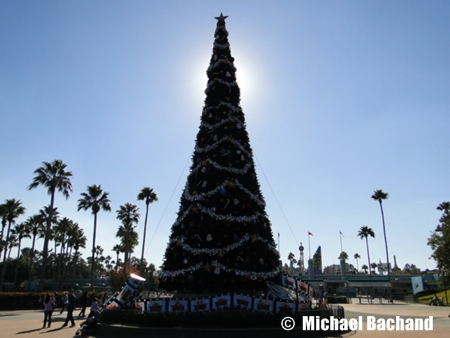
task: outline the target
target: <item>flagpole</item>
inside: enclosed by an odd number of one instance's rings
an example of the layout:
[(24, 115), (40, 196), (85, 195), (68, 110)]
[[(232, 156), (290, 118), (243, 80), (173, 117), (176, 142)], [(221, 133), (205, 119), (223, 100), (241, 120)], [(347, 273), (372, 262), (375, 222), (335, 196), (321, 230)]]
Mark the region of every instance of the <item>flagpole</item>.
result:
[(342, 233), (339, 229), (340, 235), (340, 240), (341, 254), (343, 252), (342, 241)]
[(308, 232), (308, 240), (309, 254), (309, 259), (311, 259), (311, 255), (310, 244), (310, 235)]

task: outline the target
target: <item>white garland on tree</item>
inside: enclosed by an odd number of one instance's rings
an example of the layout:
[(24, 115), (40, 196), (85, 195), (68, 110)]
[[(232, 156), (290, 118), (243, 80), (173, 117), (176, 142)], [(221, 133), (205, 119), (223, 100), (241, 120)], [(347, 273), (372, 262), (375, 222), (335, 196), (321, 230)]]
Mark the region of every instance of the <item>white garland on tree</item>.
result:
[(213, 70), (219, 66), (224, 63), (228, 63), (226, 64), (233, 69), (230, 69), (235, 72), (236, 72), (237, 69), (235, 67), (233, 63), (228, 60), (220, 59), (218, 59), (214, 64), (209, 66), (207, 70), (207, 72), (209, 72)]
[(214, 255), (223, 254), (242, 246), (243, 244), (251, 239), (266, 243), (269, 249), (273, 251), (274, 253), (279, 254), (274, 244), (258, 235), (251, 235), (247, 233), (242, 238), (242, 239), (225, 247), (221, 248), (207, 249), (208, 248), (201, 249), (193, 248), (185, 242), (187, 237), (181, 235), (180, 237), (171, 239), (169, 243), (173, 243), (177, 242), (181, 245), (183, 249), (197, 255), (205, 253), (211, 256)]
[(242, 110), (239, 106), (235, 106), (228, 102), (222, 101), (216, 106), (209, 106), (204, 108), (203, 110), (203, 114), (206, 114), (209, 110), (213, 109), (217, 109), (218, 110), (221, 106), (225, 106), (226, 107), (234, 112), (241, 112)]
[[(210, 159), (206, 159), (205, 161), (207, 162), (217, 169), (224, 171), (226, 171), (237, 174), (246, 174), (248, 170), (252, 167), (252, 163), (246, 163), (242, 169), (238, 169), (230, 167), (225, 167)], [(193, 172), (197, 171), (204, 165), (201, 161), (196, 167), (192, 168)]]
[[(242, 127), (245, 127), (245, 124), (236, 117), (235, 116), (231, 116), (226, 119), (223, 119), (219, 122), (213, 125), (210, 124), (205, 122), (205, 123), (200, 124), (202, 125), (200, 126), (210, 130), (208, 133), (211, 133), (213, 129), (215, 129), (226, 123), (233, 122), (237, 121), (237, 123), (240, 123)], [(225, 136), (225, 139), (227, 139), (227, 136)], [(198, 147), (197, 145), (196, 148)]]
[(183, 194), (186, 200), (194, 202), (195, 201), (200, 201), (204, 199), (212, 196), (228, 186), (233, 183), (243, 191), (250, 196), (250, 198), (260, 206), (265, 208), (265, 202), (260, 199), (258, 195), (252, 193), (244, 186), (237, 180), (230, 181), (226, 180), (225, 182), (218, 186), (214, 189), (208, 192), (192, 195), (189, 191), (187, 183)]
[[(229, 268), (226, 266), (217, 262), (218, 261), (212, 261), (210, 266), (213, 266), (229, 273), (234, 273), (235, 275), (242, 276), (255, 280), (260, 278), (265, 279), (274, 277), (278, 275), (281, 269), (277, 266), (274, 270), (267, 272), (257, 272), (241, 270), (239, 269)], [(168, 270), (164, 270), (160, 271), (159, 276), (160, 278), (171, 277), (175, 277), (179, 275), (184, 275), (187, 273), (192, 272), (201, 268), (205, 265), (202, 262), (195, 265), (182, 269), (172, 271)]]
[(238, 269), (230, 268), (216, 261), (211, 261), (211, 265), (215, 267), (230, 273), (230, 272), (234, 273), (239, 276), (243, 276), (250, 279), (255, 280), (261, 278), (265, 279), (268, 278), (274, 277), (279, 274), (280, 270), (278, 266), (273, 270), (269, 272), (261, 272), (247, 271)]

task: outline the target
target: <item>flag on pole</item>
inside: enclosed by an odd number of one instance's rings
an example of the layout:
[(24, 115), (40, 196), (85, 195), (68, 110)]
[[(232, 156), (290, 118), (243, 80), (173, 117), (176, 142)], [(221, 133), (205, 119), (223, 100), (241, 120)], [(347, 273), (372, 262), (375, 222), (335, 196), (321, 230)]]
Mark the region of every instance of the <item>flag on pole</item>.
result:
[(308, 231), (308, 235), (314, 236), (313, 235), (312, 233)]
[(342, 237), (345, 237), (341, 231), (340, 230), (340, 235), (342, 235)]

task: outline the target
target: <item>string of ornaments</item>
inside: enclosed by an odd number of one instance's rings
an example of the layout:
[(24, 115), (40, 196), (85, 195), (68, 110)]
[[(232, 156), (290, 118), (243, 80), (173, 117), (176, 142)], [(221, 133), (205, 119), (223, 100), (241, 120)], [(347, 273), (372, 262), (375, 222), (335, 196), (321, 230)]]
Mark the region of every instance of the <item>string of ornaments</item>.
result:
[[(193, 248), (185, 242), (187, 237), (181, 235), (180, 237), (171, 239), (170, 242), (175, 243), (175, 242), (183, 248), (183, 249), (192, 253), (195, 255), (203, 254), (205, 253), (211, 256), (213, 255), (217, 255), (226, 253), (240, 247), (245, 243), (250, 240), (254, 241), (258, 240), (258, 241), (266, 243), (269, 249), (275, 253), (279, 253), (278, 252), (275, 246), (272, 242), (265, 239), (258, 235), (245, 234), (239, 241), (229, 245), (222, 248), (217, 248), (209, 249), (205, 248), (201, 249)], [(207, 237), (207, 241), (211, 241), (213, 236), (209, 235), (211, 237)]]
[(227, 191), (226, 188), (230, 186), (237, 187), (247, 194), (251, 199), (261, 207), (265, 207), (265, 202), (260, 199), (258, 195), (251, 192), (243, 185), (236, 179), (232, 181), (227, 180), (223, 183), (214, 189), (204, 193), (200, 193), (190, 194), (187, 183), (184, 192), (184, 197), (189, 201), (194, 202), (203, 200), (216, 194), (216, 193), (220, 193), (222, 195), (226, 195)]
[(261, 272), (247, 271), (228, 267), (216, 261), (212, 261), (210, 265), (207, 262), (207, 266), (202, 262), (192, 266), (182, 269), (171, 271), (161, 271), (159, 275), (162, 278), (171, 277), (175, 277), (179, 275), (184, 275), (188, 273), (193, 272), (203, 267), (209, 269), (210, 266), (215, 267), (214, 274), (220, 274), (221, 271), (223, 271), (255, 280), (260, 279), (260, 278), (265, 279), (272, 278), (278, 275), (281, 271), (279, 267), (275, 267), (275, 269), (271, 271), (267, 272)]

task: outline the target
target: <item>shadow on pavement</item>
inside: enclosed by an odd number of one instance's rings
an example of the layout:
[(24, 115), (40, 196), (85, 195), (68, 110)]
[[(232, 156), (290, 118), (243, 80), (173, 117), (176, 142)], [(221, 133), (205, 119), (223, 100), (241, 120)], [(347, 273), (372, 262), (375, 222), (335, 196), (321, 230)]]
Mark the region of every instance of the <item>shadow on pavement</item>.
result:
[(42, 328), (36, 328), (38, 329), (34, 329), (25, 331), (17, 332), (17, 334), (23, 334), (30, 333), (38, 331), (43, 330)]

